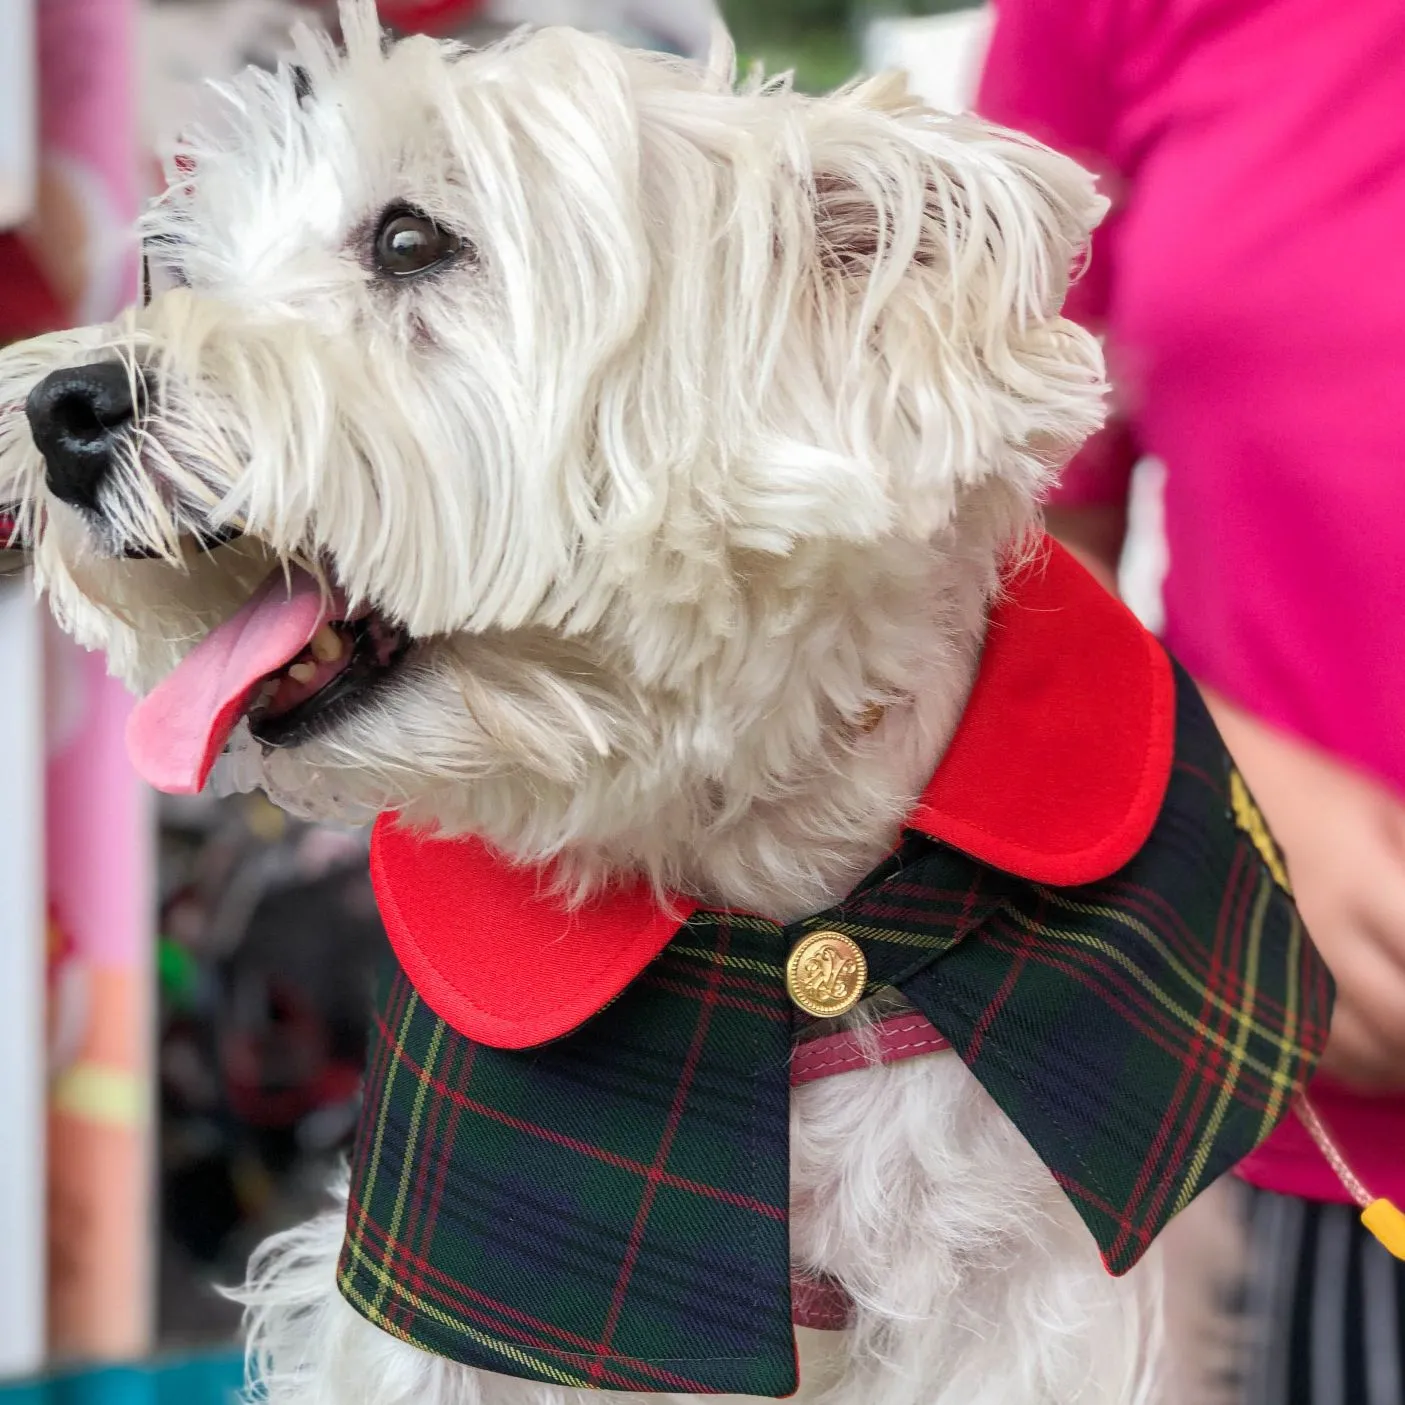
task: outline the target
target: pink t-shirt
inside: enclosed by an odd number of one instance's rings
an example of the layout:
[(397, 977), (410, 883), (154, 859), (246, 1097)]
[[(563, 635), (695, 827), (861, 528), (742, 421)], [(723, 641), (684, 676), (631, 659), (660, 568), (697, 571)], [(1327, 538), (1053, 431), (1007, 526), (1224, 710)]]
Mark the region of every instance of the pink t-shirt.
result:
[[(1074, 294), (1069, 313), (1106, 334), (1119, 417), (1068, 469), (1058, 500), (1071, 505), (1122, 499), (1136, 457), (1151, 453), (1166, 465), (1165, 524), (1170, 563), (1164, 590), (1166, 643), (1194, 675), (1269, 721), (1355, 764), (1405, 795), (1405, 100), (1405, 7), (1400, 0), (997, 0), (997, 21), (977, 106), (984, 115), (1037, 136), (1101, 172), (1116, 209), (1095, 240), (1092, 267)], [(1366, 1186), (1405, 1205), (1405, 1098), (1363, 1098), (1317, 1081), (1317, 1106)], [(1241, 1169), (1263, 1187), (1329, 1201), (1350, 1199), (1294, 1119)]]

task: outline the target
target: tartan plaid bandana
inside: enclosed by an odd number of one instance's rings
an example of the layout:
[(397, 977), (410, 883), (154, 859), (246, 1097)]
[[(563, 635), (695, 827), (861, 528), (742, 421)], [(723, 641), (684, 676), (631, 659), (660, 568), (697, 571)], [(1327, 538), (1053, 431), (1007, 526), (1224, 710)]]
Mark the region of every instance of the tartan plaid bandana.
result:
[[(1281, 861), (1191, 682), (1059, 552), (1051, 549), (994, 610), (982, 670), (958, 735), (893, 854), (835, 908), (788, 925), (680, 901), (672, 912), (633, 892), (568, 915), (526, 875), (475, 843), (419, 840), (385, 822), (378, 830), (372, 871), (398, 960), (380, 995), (338, 1282), (348, 1303), (387, 1333), (463, 1364), (539, 1382), (606, 1390), (787, 1396), (796, 1389), (788, 1225), (788, 1061), (800, 1017), (787, 998), (784, 967), (794, 943), (818, 929), (845, 933), (866, 953), (870, 993), (894, 987), (941, 1033), (1050, 1169), (1091, 1232), (1111, 1273), (1129, 1270), (1170, 1218), (1269, 1135), (1309, 1076), (1326, 1039), (1332, 989), (1287, 893)], [(1060, 700), (1060, 668), (1096, 672)], [(1039, 734), (1021, 756), (1011, 708)], [(1001, 790), (997, 754), (1019, 783)], [(1068, 753), (1070, 722), (1085, 744)]]

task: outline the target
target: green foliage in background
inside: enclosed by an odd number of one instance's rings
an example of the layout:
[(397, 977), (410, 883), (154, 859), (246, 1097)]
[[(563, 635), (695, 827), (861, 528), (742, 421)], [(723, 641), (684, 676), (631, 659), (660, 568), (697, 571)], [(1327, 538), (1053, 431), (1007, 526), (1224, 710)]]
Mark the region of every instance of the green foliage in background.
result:
[(794, 68), (798, 86), (809, 91), (826, 91), (846, 81), (858, 71), (861, 63), (861, 34), (867, 19), (884, 15), (924, 16), (945, 13), (970, 6), (977, 0), (720, 0), (720, 6), (736, 40), (743, 66), (759, 60), (770, 73)]
[(729, 23), (735, 28), (782, 35), (794, 34), (803, 29), (817, 26), (842, 29), (848, 24), (853, 7), (848, 0), (723, 0), (722, 8)]
[(758, 61), (768, 74), (791, 70), (795, 72), (797, 86), (808, 92), (824, 92), (834, 89), (852, 77), (860, 68), (860, 51), (846, 29), (816, 28), (798, 37), (773, 39), (762, 36), (748, 41), (737, 35), (740, 62), (743, 72)]

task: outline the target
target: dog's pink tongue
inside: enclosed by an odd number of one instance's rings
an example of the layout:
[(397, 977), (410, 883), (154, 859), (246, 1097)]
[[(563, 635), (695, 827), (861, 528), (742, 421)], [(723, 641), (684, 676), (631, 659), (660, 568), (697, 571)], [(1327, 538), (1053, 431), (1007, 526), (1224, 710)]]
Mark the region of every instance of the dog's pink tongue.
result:
[(334, 607), (311, 574), (295, 569), (290, 579), (277, 570), (234, 617), (211, 632), (136, 708), (130, 716), (126, 734), (129, 756), (140, 775), (157, 789), (171, 794), (196, 794), (202, 788), (218, 756), (264, 678), (292, 663), (326, 621), (334, 617)]

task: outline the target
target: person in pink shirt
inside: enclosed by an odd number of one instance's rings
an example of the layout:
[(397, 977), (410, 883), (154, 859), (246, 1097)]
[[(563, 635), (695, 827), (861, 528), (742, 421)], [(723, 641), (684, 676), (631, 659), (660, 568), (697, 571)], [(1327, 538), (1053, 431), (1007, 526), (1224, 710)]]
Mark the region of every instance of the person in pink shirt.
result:
[[(1124, 540), (1130, 471), (1143, 454), (1165, 465), (1165, 642), (1199, 681), (1285, 852), (1304, 918), (1339, 982), (1338, 1013), (1313, 1102), (1353, 1170), (1371, 1191), (1405, 1208), (1405, 431), (1405, 6), (1398, 0), (1000, 0), (977, 106), (982, 115), (1031, 134), (1098, 170), (1114, 205), (1069, 311), (1105, 336), (1117, 399), (1111, 424), (1068, 468), (1049, 508), (1049, 525), (1110, 581)], [(1248, 1385), (1255, 1401), (1398, 1405), (1405, 1400), (1405, 1270), (1361, 1227), (1343, 1183), (1296, 1119), (1239, 1170), (1250, 1186), (1259, 1275), (1250, 1298), (1272, 1324)]]

